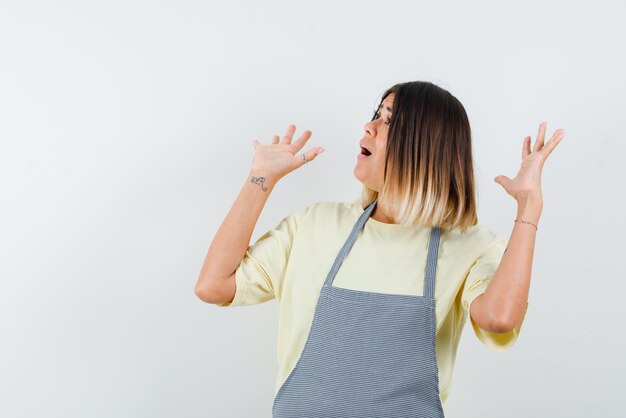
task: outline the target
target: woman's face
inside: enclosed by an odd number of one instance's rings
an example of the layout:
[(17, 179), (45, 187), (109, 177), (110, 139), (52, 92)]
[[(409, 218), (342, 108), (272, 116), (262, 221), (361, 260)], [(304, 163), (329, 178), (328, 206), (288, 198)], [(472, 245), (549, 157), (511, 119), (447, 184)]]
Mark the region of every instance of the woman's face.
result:
[[(390, 93), (381, 104), (375, 116), (374, 120), (367, 122), (364, 127), (365, 132), (363, 137), (360, 141), (360, 145), (359, 154), (357, 154), (357, 163), (354, 169), (354, 175), (361, 183), (372, 190), (379, 191), (382, 184), (385, 159), (386, 155), (386, 146), (390, 120), (392, 115), (391, 110), (393, 106), (394, 93)], [(371, 155), (367, 156), (367, 152), (363, 148), (367, 149)]]

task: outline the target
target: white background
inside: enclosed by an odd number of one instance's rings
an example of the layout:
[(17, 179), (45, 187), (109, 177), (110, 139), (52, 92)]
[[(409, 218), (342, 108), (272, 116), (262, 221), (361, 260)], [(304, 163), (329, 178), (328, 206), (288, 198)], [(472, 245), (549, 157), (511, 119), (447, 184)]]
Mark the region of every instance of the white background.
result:
[(624, 335), (624, 221), (625, 7), (623, 2), (524, 1), (370, 2), (65, 1), (43, 2), (2, 0), (0, 12), (0, 417), (270, 417), (276, 370), (277, 301), (244, 308), (221, 309), (201, 302), (193, 291), (208, 246), (247, 177), (255, 139), (267, 144), (292, 123), (313, 133), (304, 150), (320, 145), (327, 149), (314, 161), (281, 180), (269, 199), (253, 235), (253, 241), (289, 213), (319, 201), (347, 201), (357, 197), (362, 185), (352, 176), (363, 128), (384, 90), (398, 81), (427, 80), (447, 89), (461, 100), (470, 116), (479, 194), (479, 221), (508, 239), (516, 212), (515, 201), (492, 179), (501, 173), (513, 178), (519, 167), (523, 137), (531, 133), (534, 142), (540, 121), (548, 121), (548, 135), (563, 127), (566, 136), (545, 164), (543, 175), (544, 209), (539, 224), (527, 318), (515, 347), (499, 354), (482, 345), (466, 322), (447, 408), (448, 417), (623, 417)]

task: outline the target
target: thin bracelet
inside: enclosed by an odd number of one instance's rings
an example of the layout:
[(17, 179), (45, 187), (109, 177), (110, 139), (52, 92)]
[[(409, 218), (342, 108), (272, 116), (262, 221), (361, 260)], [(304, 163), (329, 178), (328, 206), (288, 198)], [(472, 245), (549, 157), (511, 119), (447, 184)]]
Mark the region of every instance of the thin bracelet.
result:
[(533, 225), (536, 229), (538, 231), (537, 225), (534, 224), (530, 222), (519, 219), (515, 219), (514, 223), (515, 222), (527, 223)]

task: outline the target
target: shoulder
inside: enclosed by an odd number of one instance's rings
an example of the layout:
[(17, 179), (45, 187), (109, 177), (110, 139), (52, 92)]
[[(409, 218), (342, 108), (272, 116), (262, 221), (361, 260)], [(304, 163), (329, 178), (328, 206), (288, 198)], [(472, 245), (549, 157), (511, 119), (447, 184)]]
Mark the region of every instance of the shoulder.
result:
[(332, 201), (319, 201), (311, 204), (304, 209), (304, 211), (324, 216), (333, 215), (345, 215), (350, 214), (354, 212), (358, 209), (358, 205), (354, 202)]
[(351, 220), (358, 212), (360, 208), (356, 203), (351, 202), (329, 201), (319, 201), (317, 202), (313, 202), (296, 213), (296, 216), (303, 221), (328, 221), (326, 222)]
[(470, 227), (464, 234), (457, 228), (451, 230), (446, 232), (446, 241), (448, 245), (453, 246), (458, 250), (466, 252), (475, 259), (495, 249), (500, 249), (506, 247), (508, 241), (499, 234), (493, 229), (480, 223)]
[(306, 206), (289, 216), (293, 216), (301, 231), (325, 233), (332, 231), (341, 233), (345, 228), (350, 228), (363, 210), (357, 203), (338, 201), (317, 201)]

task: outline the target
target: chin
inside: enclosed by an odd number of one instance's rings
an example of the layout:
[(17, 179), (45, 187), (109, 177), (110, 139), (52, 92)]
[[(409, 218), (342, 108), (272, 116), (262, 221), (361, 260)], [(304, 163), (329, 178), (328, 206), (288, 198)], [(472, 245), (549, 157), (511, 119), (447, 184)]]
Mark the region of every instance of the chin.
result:
[(358, 168), (355, 167), (354, 171), (353, 169), (353, 174), (356, 179), (364, 185), (365, 185), (364, 180), (359, 174), (359, 172)]
[(368, 174), (371, 177), (371, 172), (365, 167), (360, 167), (358, 162), (353, 171), (354, 177), (364, 186), (374, 191), (378, 192), (380, 188), (378, 184), (372, 184), (371, 178), (368, 178)]

